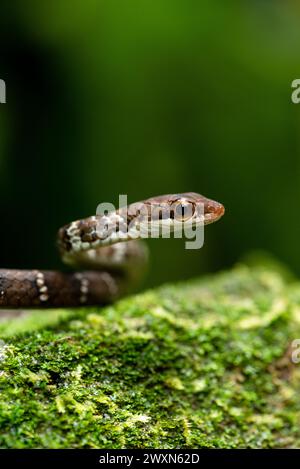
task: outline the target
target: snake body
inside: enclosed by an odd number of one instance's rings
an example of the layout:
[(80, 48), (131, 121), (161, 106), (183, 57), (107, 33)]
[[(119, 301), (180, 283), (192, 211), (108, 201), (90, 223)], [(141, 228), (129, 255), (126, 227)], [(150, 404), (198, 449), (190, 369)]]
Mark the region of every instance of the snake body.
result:
[(144, 200), (105, 214), (93, 216), (70, 223), (59, 230), (57, 240), (59, 250), (63, 261), (77, 270), (73, 272), (34, 270), (0, 269), (0, 307), (10, 308), (75, 306), (105, 304), (112, 302), (130, 290), (140, 277), (147, 263), (148, 253), (144, 243), (139, 239), (150, 233), (156, 237), (160, 236), (162, 227), (168, 227), (171, 232), (175, 230), (176, 224), (184, 222), (194, 227), (201, 223), (205, 225), (216, 221), (224, 214), (224, 208), (222, 204), (195, 193), (185, 193), (159, 196)]

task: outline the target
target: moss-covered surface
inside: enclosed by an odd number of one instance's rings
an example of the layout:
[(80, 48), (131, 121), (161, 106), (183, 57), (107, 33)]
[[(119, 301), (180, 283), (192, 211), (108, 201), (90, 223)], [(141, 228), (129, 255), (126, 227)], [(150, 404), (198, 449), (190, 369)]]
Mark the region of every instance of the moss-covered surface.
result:
[[(41, 447), (54, 448), (123, 448), (300, 447), (299, 419), (300, 411), (300, 365), (293, 365), (290, 358), (292, 339), (300, 337), (300, 284), (287, 284), (283, 276), (272, 268), (248, 267), (240, 265), (231, 271), (208, 278), (174, 286), (167, 286), (125, 299), (113, 306), (102, 309), (92, 308), (74, 311), (38, 312), (1, 325), (2, 345), (0, 349), (0, 447), (31, 448)], [(41, 315), (44, 319), (37, 324), (36, 317)]]

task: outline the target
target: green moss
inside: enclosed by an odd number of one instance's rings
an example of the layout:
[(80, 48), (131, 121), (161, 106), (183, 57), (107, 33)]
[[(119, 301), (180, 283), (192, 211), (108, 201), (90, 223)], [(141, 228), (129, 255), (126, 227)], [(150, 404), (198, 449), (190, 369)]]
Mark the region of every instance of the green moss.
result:
[(229, 271), (209, 278), (164, 287), (122, 300), (112, 307), (59, 311), (51, 318), (52, 312), (45, 312), (42, 323), (36, 324), (37, 313), (0, 325), (3, 341), (0, 351), (0, 411), (0, 447), (31, 448), (41, 447), (56, 448), (86, 447), (95, 448), (146, 448), (298, 447), (300, 442), (299, 424), (300, 406), (297, 390), (300, 382), (300, 365), (293, 365), (290, 358), (292, 339), (300, 337), (300, 285), (286, 283), (285, 277), (271, 268), (241, 266)]

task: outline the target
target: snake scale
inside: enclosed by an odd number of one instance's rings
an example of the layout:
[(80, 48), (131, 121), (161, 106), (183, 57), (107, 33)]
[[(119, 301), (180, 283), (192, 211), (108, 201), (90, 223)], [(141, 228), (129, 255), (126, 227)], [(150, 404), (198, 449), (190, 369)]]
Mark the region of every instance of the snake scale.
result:
[(102, 215), (96, 215), (70, 223), (59, 230), (57, 240), (59, 250), (63, 261), (77, 270), (72, 272), (37, 270), (0, 269), (0, 307), (11, 308), (54, 307), (92, 305), (101, 305), (110, 303), (129, 291), (140, 277), (147, 263), (148, 253), (142, 238), (146, 231), (149, 235), (149, 226), (153, 228), (157, 236), (163, 226), (169, 228), (171, 232), (175, 230), (176, 222), (186, 222), (191, 227), (212, 223), (218, 220), (224, 213), (223, 205), (196, 193), (164, 195), (137, 202)]

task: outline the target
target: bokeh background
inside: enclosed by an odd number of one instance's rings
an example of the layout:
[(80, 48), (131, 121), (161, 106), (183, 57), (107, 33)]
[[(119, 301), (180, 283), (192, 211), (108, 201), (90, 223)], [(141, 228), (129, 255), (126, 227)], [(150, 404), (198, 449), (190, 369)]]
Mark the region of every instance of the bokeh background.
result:
[(0, 104), (0, 194), (1, 200), (0, 267), (57, 268), (61, 265), (54, 245), (57, 228), (72, 220), (93, 214), (101, 201), (118, 202), (118, 194), (127, 194), (130, 202), (154, 195), (172, 192), (196, 191), (223, 202), (227, 210), (223, 220), (205, 230), (205, 246), (200, 251), (186, 251), (182, 240), (151, 240), (152, 263), (147, 282), (151, 285), (226, 268), (251, 249), (266, 249), (288, 264), (296, 273), (300, 274), (300, 106), (291, 103), (291, 82), (300, 76), (300, 3), (296, 0), (202, 1), (156, 0), (67, 0), (51, 1), (18, 0), (1, 4), (0, 27), (0, 76), (7, 84), (7, 104)]

